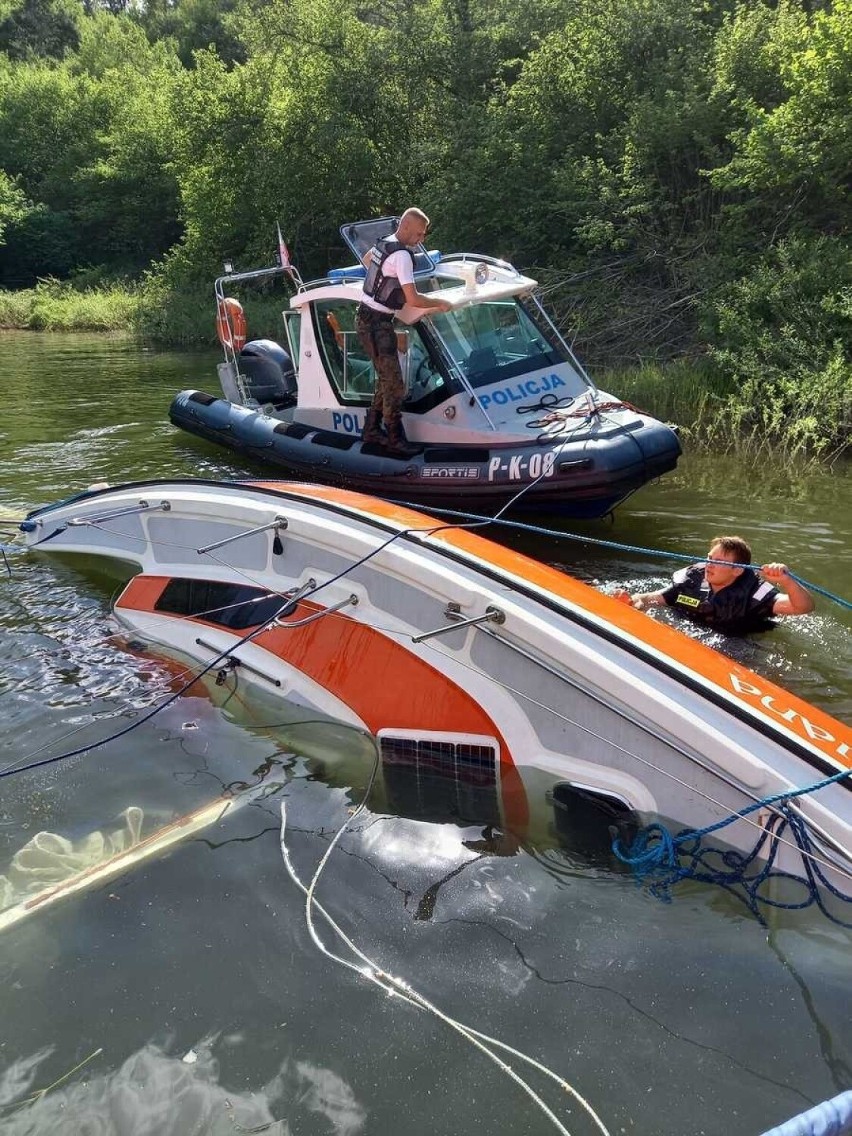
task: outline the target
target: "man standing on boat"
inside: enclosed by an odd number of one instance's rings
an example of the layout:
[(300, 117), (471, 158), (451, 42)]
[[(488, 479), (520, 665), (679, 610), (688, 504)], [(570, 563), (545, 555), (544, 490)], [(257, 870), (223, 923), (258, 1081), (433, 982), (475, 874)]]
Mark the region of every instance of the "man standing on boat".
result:
[[(615, 597), (630, 602), (638, 611), (667, 605), (693, 621), (729, 635), (741, 635), (770, 628), (772, 616), (807, 614), (814, 609), (812, 596), (792, 576), (784, 563), (772, 563), (757, 567), (751, 565), (751, 548), (743, 538), (736, 536), (721, 536), (713, 539), (708, 555), (708, 563), (692, 565), (675, 572), (670, 587), (654, 592), (629, 595), (626, 591), (615, 592)], [(775, 584), (784, 584), (785, 592), (779, 591)]]
[[(376, 383), (374, 397), (366, 416), (362, 439), (364, 443), (384, 445), (391, 454), (407, 457), (417, 451), (406, 442), (401, 413), (405, 390), (397, 350), (394, 315), (406, 305), (421, 309), (448, 311), (452, 305), (440, 298), (419, 293), (414, 283), (414, 254), (411, 248), (423, 242), (429, 227), (429, 218), (418, 208), (407, 208), (403, 214), (394, 233), (378, 242), (363, 258), (367, 273), (355, 325), (359, 341), (373, 363), (376, 371)], [(382, 423), (387, 433), (382, 433)]]

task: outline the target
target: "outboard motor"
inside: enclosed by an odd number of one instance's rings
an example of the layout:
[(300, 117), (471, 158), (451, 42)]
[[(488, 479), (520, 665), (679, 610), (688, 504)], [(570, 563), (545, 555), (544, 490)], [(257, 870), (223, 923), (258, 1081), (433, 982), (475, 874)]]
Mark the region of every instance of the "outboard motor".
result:
[(246, 343), (237, 357), (238, 367), (249, 398), (261, 405), (271, 404), (275, 409), (282, 409), (297, 404), (297, 386), (295, 370), (289, 354), (276, 342), (264, 338)]

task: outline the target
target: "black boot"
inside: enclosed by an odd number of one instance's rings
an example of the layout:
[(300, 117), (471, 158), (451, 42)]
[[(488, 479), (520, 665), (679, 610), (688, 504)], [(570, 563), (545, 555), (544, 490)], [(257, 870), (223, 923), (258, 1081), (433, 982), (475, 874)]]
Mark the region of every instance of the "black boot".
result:
[(386, 450), (391, 456), (410, 457), (420, 452), (421, 447), (412, 444), (407, 440), (402, 423), (401, 415), (396, 415), (387, 426), (387, 435)]
[(366, 414), (364, 426), (361, 437), (362, 443), (385, 446), (387, 440), (381, 429), (378, 410), (371, 406)]

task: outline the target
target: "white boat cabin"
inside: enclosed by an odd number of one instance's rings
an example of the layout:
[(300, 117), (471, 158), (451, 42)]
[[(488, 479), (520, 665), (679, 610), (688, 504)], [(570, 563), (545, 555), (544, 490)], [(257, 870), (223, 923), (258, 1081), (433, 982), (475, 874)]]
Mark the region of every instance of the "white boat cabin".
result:
[[(440, 292), (452, 305), (450, 312), (429, 314), (407, 306), (398, 313), (398, 350), (407, 392), (404, 408), (406, 433), (420, 443), (493, 443), (498, 433), (501, 441), (532, 442), (542, 419), (553, 409), (590, 407), (601, 396), (533, 294), (537, 283), (506, 262), (475, 254), (443, 255), (417, 247), (414, 278), (419, 292)], [(225, 276), (215, 282), (219, 312), (225, 299), (224, 287), (227, 283), (289, 271), (298, 287), (283, 315), (286, 341), (282, 347), (264, 339), (242, 346), (237, 336), (225, 343), (226, 360), (218, 370), (227, 400), (260, 409), (272, 417), (350, 436), (359, 436), (374, 392), (375, 372), (355, 333), (355, 318), (366, 270), (359, 264), (330, 271), (326, 278), (304, 283), (291, 268)], [(340, 231), (359, 259), (375, 240), (394, 230), (395, 217), (346, 226)], [(270, 383), (270, 362), (281, 374)], [(619, 413), (636, 418), (627, 408)]]

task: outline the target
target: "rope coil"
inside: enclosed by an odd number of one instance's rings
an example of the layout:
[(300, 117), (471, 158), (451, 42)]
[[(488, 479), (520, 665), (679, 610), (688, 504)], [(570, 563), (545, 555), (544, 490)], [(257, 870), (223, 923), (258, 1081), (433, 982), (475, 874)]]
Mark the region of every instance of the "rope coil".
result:
[[(827, 892), (852, 912), (852, 895), (843, 893), (827, 878), (818, 857), (814, 855), (815, 845), (804, 819), (791, 805), (791, 801), (852, 777), (852, 770), (847, 770), (805, 788), (764, 798), (717, 823), (695, 830), (684, 829), (674, 836), (663, 824), (653, 823), (640, 830), (627, 848), (618, 837), (613, 840), (612, 851), (619, 860), (632, 868), (637, 884), (646, 886), (650, 894), (664, 902), (671, 902), (671, 887), (685, 879), (715, 884), (730, 892), (743, 902), (762, 925), (767, 925), (759, 906), (798, 911), (815, 905), (832, 923), (852, 930), (852, 923), (829, 911), (823, 895)], [(765, 825), (751, 851), (745, 854), (732, 850), (707, 849), (702, 846), (703, 838), (759, 810), (776, 806), (776, 816)], [(805, 877), (801, 877), (774, 867), (787, 832), (800, 850)], [(783, 902), (765, 895), (765, 886), (782, 880), (790, 881), (805, 888), (805, 898), (799, 902)], [(710, 857), (719, 857), (722, 867), (714, 867)]]

